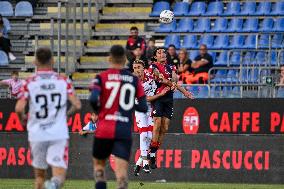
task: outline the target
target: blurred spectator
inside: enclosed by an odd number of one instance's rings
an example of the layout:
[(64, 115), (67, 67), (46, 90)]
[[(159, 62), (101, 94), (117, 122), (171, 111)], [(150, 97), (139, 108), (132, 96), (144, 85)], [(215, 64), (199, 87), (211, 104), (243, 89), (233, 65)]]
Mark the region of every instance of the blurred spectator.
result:
[(144, 54), (146, 49), (146, 45), (145, 40), (141, 37), (138, 36), (139, 32), (137, 27), (136, 26), (132, 26), (130, 29), (130, 36), (128, 38), (126, 46), (127, 53), (127, 57), (129, 61), (133, 59), (134, 56), (132, 51), (137, 47), (140, 47), (142, 51), (142, 54)]
[(178, 70), (178, 72), (180, 76), (180, 81), (183, 81), (183, 83), (186, 83), (186, 78), (189, 76), (193, 76), (194, 71), (191, 67), (192, 62), (190, 58), (189, 60), (189, 56), (187, 50), (184, 48), (182, 48), (179, 52), (179, 56), (178, 54), (180, 64), (179, 65), (177, 68)]
[(134, 61), (137, 60), (142, 60), (144, 62), (145, 68), (148, 68), (149, 66), (148, 61), (145, 55), (142, 54), (142, 50), (140, 46), (139, 48), (138, 45), (133, 51), (133, 53), (134, 57), (130, 60), (128, 66), (127, 66), (132, 73), (133, 71), (133, 66), (132, 66)]
[(8, 54), (10, 60), (13, 61), (17, 58), (12, 54), (11, 49), (11, 45), (10, 41), (8, 37), (8, 32), (6, 26), (4, 25), (4, 21), (2, 15), (0, 15), (0, 49), (7, 53), (7, 56)]
[(149, 39), (147, 44), (146, 55), (147, 59), (150, 60), (153, 56), (153, 55), (155, 48), (155, 40), (153, 37)]
[(205, 44), (201, 44), (203, 45), (200, 45), (199, 52), (200, 54), (196, 57), (195, 58), (191, 65), (191, 66), (194, 70), (194, 75), (195, 73), (193, 80), (190, 82), (193, 83), (207, 83), (208, 79), (208, 72), (213, 66), (213, 59), (211, 55), (207, 53), (207, 47)]
[(23, 82), (23, 80), (19, 79), (19, 73), (17, 71), (13, 71), (11, 74), (11, 78), (9, 79), (4, 80), (0, 81), (0, 85), (4, 85), (9, 87), (10, 91), (12, 97), (17, 98), (18, 95), (22, 86)]
[(178, 68), (179, 64), (180, 64), (178, 56), (176, 52), (176, 49), (175, 45), (171, 44), (172, 45), (169, 45), (168, 49), (168, 53), (170, 56), (170, 63)]

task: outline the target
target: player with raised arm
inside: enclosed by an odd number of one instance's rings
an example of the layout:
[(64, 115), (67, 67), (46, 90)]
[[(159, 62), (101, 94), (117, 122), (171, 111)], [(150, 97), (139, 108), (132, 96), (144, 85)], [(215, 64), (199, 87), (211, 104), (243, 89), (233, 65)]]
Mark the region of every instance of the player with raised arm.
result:
[[(127, 175), (130, 155), (132, 142), (132, 136), (133, 116), (134, 110), (144, 112), (148, 111), (146, 98), (140, 80), (135, 76), (124, 68), (126, 61), (126, 54), (124, 48), (120, 45), (111, 46), (109, 58), (110, 68), (96, 76), (91, 87), (92, 93), (91, 91), (90, 102), (94, 110), (98, 115), (97, 129), (96, 129), (93, 148), (94, 175), (96, 183), (95, 188), (98, 189), (106, 189), (105, 167), (107, 158), (112, 154), (115, 156), (115, 173), (117, 181), (117, 189), (127, 189), (128, 187)], [(137, 104), (135, 104), (135, 98), (137, 98)]]
[(189, 98), (193, 98), (192, 94), (176, 83), (177, 82), (177, 78), (175, 66), (171, 65), (167, 63), (167, 56), (164, 48), (160, 47), (154, 51), (154, 57), (156, 62), (152, 63), (149, 69), (150, 72), (154, 75), (158, 82), (157, 83), (158, 87), (156, 93), (157, 94), (161, 93), (165, 87), (171, 87), (171, 90), (164, 95), (153, 102), (154, 126), (153, 131), (153, 135), (152, 140), (150, 146), (150, 160), (151, 168), (153, 169), (157, 168), (156, 163), (156, 153), (160, 146), (168, 129), (173, 113), (173, 91), (177, 89), (183, 93), (185, 97)]
[[(61, 76), (52, 70), (54, 62), (51, 50), (46, 47), (41, 47), (36, 50), (34, 63), (35, 63), (37, 69), (36, 73), (24, 81), (15, 109), (15, 110), (23, 124), (27, 119), (28, 138), (31, 150), (32, 158), (32, 166), (34, 167), (35, 177), (35, 189), (60, 189), (65, 181), (68, 164), (68, 143), (69, 136), (67, 122), (67, 116), (69, 116), (81, 109), (81, 102), (76, 96), (71, 82), (68, 78)], [(49, 165), (52, 169), (52, 176), (51, 180), (45, 182), (46, 176), (46, 171)], [(67, 103), (68, 99), (71, 103), (71, 107), (66, 114)], [(25, 108), (29, 104), (28, 120), (25, 112)]]
[(147, 113), (135, 112), (135, 116), (137, 125), (139, 129), (140, 137), (140, 150), (141, 154), (136, 163), (136, 165), (134, 171), (134, 175), (139, 177), (139, 173), (142, 166), (145, 173), (149, 173), (151, 172), (147, 157), (152, 137), (152, 133), (154, 122), (153, 124), (152, 105), (149, 103), (161, 97), (167, 93), (170, 89), (169, 87), (165, 88), (161, 93), (157, 94), (155, 94), (157, 87), (157, 85), (151, 74), (144, 67), (144, 62), (141, 60), (135, 60), (133, 63), (133, 70), (134, 70), (133, 74), (137, 76), (142, 82), (142, 83), (146, 97), (147, 95), (148, 107), (148, 111)]

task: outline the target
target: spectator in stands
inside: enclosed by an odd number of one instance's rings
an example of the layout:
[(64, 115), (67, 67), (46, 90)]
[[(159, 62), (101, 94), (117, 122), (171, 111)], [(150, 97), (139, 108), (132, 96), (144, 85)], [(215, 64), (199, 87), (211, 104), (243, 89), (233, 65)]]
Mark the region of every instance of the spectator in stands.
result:
[(127, 57), (129, 61), (133, 59), (134, 55), (133, 56), (133, 51), (136, 47), (140, 47), (142, 51), (142, 54), (144, 54), (146, 49), (146, 44), (144, 38), (138, 36), (139, 32), (137, 27), (136, 26), (132, 26), (130, 29), (130, 36), (128, 38), (126, 46), (127, 53)]
[(176, 66), (177, 69), (179, 65), (180, 64), (178, 56), (176, 52), (176, 48), (175, 45), (171, 44), (172, 45), (169, 45), (168, 49), (168, 53), (170, 57), (169, 63), (171, 63), (171, 64)]
[(199, 53), (201, 53), (196, 57), (195, 58), (191, 65), (191, 66), (194, 70), (194, 76), (192, 81), (188, 81), (191, 83), (198, 83), (202, 84), (203, 83), (207, 83), (209, 76), (208, 77), (208, 72), (213, 66), (213, 59), (211, 55), (209, 54), (208, 53), (207, 47), (205, 44), (201, 44), (199, 49)]
[(178, 73), (180, 77), (179, 80), (183, 82), (184, 83), (186, 83), (186, 78), (190, 76), (191, 77), (193, 76), (194, 72), (191, 66), (192, 62), (190, 58), (189, 57), (187, 50), (185, 48), (181, 48), (183, 49), (180, 49), (178, 57), (179, 57), (179, 61), (180, 63), (177, 68), (178, 69)]
[(8, 34), (6, 26), (4, 25), (4, 21), (2, 15), (0, 15), (0, 49), (7, 53), (7, 56), (8, 54), (10, 60), (13, 61), (17, 58), (12, 54), (11, 49), (11, 45), (10, 41), (8, 37)]
[(146, 52), (146, 56), (148, 60), (152, 60), (151, 59), (153, 56), (155, 48), (155, 39), (152, 37), (148, 40)]
[(23, 80), (19, 79), (19, 73), (17, 71), (13, 71), (11, 74), (11, 78), (9, 79), (4, 80), (0, 81), (0, 85), (4, 85), (9, 87), (12, 98), (17, 98), (18, 95), (22, 86), (23, 82)]
[(133, 51), (133, 53), (134, 57), (129, 61), (128, 68), (132, 73), (133, 71), (133, 62), (136, 60), (141, 60), (146, 64), (144, 65), (146, 69), (149, 67), (148, 61), (146, 57), (143, 53), (141, 47), (137, 46)]

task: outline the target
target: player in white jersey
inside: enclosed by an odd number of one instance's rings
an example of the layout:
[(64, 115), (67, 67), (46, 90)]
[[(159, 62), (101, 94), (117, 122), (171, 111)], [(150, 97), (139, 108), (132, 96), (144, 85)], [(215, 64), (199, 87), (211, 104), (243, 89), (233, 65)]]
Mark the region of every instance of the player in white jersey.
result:
[[(35, 57), (35, 64), (37, 68), (37, 72), (26, 80), (23, 84), (15, 110), (22, 122), (27, 121), (28, 138), (31, 150), (32, 158), (32, 166), (34, 167), (35, 177), (35, 189), (57, 189), (61, 188), (65, 180), (67, 167), (68, 167), (68, 140), (69, 138), (67, 122), (67, 116), (70, 116), (81, 108), (81, 102), (75, 95), (71, 81), (65, 77), (61, 76), (52, 70), (54, 62), (51, 50), (46, 47), (42, 47), (37, 49)], [(51, 166), (52, 170), (52, 179), (45, 182), (45, 177), (48, 166)], [(66, 114), (67, 104), (68, 99), (71, 103), (71, 107)], [(29, 104), (28, 120), (25, 112), (25, 108)]]
[(150, 74), (144, 67), (144, 62), (141, 60), (135, 60), (133, 64), (133, 74), (137, 76), (142, 82), (142, 83), (146, 97), (147, 95), (148, 107), (148, 112), (146, 113), (139, 112), (135, 111), (135, 116), (137, 125), (139, 129), (140, 137), (140, 150), (141, 154), (139, 158), (136, 163), (136, 164), (134, 171), (134, 175), (139, 177), (139, 173), (142, 166), (144, 171), (146, 173), (151, 173), (150, 168), (147, 157), (152, 137), (153, 123), (152, 109), (151, 104), (150, 102), (155, 100), (164, 95), (170, 90), (170, 88), (166, 88), (160, 93), (155, 95), (155, 94), (157, 87), (156, 83), (153, 78)]

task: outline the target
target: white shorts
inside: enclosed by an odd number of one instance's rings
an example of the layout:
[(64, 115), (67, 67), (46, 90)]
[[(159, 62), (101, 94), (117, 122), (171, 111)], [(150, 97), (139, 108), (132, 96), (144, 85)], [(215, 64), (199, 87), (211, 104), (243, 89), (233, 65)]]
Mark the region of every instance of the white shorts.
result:
[(34, 168), (41, 169), (47, 169), (49, 165), (53, 167), (57, 167), (67, 169), (68, 165), (68, 143), (69, 143), (67, 139), (63, 139), (65, 140), (46, 141), (40, 142), (30, 142), (31, 153), (32, 157), (32, 165)]
[(154, 124), (152, 115), (151, 115), (152, 113), (151, 108), (147, 113), (137, 112), (136, 110), (135, 115), (137, 126), (139, 128), (141, 128), (153, 126), (153, 124)]

